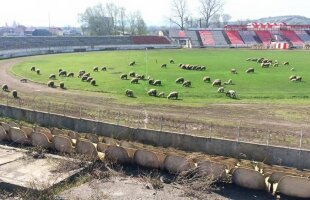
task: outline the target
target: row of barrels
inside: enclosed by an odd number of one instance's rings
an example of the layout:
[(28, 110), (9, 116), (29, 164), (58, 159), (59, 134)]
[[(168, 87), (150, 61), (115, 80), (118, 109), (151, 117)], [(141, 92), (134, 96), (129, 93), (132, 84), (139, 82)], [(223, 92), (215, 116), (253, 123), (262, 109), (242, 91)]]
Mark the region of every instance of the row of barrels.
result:
[(258, 190), (266, 190), (274, 194), (278, 193), (293, 197), (306, 198), (310, 198), (310, 171), (280, 166), (272, 166), (261, 163), (219, 156), (213, 156), (202, 154), (188, 153), (170, 149), (157, 148), (136, 143), (124, 141), (120, 141), (106, 137), (99, 137), (93, 134), (81, 134), (68, 130), (61, 130), (56, 128), (50, 129), (37, 126), (33, 127), (22, 126), (14, 122), (6, 123), (1, 121), (0, 132), (0, 141), (10, 141), (18, 144), (38, 146), (49, 149), (53, 149), (63, 153), (78, 153), (93, 159), (106, 160), (117, 162), (124, 165), (133, 164), (143, 167), (154, 169), (165, 170), (173, 174), (177, 174), (188, 171), (193, 171), (200, 176), (210, 178), (214, 181), (219, 182), (229, 179), (234, 183), (242, 187)]

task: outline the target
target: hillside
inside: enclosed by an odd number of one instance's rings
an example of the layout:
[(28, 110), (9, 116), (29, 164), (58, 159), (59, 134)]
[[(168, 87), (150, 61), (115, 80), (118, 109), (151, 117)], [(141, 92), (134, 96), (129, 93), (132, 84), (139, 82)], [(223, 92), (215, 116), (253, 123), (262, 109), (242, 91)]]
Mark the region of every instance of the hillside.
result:
[(310, 18), (305, 17), (303, 16), (294, 15), (290, 16), (284, 16), (268, 17), (255, 20), (249, 20), (252, 22), (258, 22), (265, 23), (269, 22), (273, 23), (278, 22), (284, 22), (291, 25), (309, 24), (310, 24)]

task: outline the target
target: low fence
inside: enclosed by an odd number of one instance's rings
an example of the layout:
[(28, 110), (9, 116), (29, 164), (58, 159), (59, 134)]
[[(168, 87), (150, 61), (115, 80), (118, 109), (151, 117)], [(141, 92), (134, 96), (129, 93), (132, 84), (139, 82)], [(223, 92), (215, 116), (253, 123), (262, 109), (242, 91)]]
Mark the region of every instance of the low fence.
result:
[(153, 111), (149, 111), (147, 107), (136, 107), (136, 109), (131, 109), (127, 110), (99, 102), (95, 105), (92, 105), (91, 102), (82, 102), (88, 104), (87, 108), (78, 102), (60, 102), (50, 101), (45, 98), (43, 99), (39, 97), (15, 99), (8, 93), (0, 92), (0, 103), (9, 106), (21, 108), (27, 108), (36, 111), (43, 111), (49, 113), (57, 113), (61, 115), (93, 120), (101, 122), (105, 122), (140, 129), (140, 128), (149, 129), (160, 131), (176, 132), (189, 134), (209, 138), (227, 139), (242, 142), (246, 142), (267, 145), (310, 150), (310, 127), (302, 127), (294, 128), (271, 124), (257, 124), (244, 121), (232, 120), (226, 120), (216, 121), (199, 116), (189, 114), (184, 116), (176, 116), (172, 114), (160, 114)]
[(159, 131), (141, 128), (136, 128), (114, 124), (88, 119), (72, 117), (63, 115), (14, 107), (0, 104), (0, 116), (39, 124), (45, 126), (64, 128), (74, 130), (78, 132), (88, 132), (103, 136), (117, 138), (115, 139), (135, 141), (156, 146), (161, 146), (166, 148), (170, 147), (187, 151), (204, 152), (213, 155), (219, 155), (258, 161), (268, 164), (285, 165), (283, 166), (295, 167), (299, 169), (310, 169), (310, 151), (305, 150), (280, 147), (249, 143), (237, 141), (211, 138), (194, 136), (194, 135), (163, 131)]

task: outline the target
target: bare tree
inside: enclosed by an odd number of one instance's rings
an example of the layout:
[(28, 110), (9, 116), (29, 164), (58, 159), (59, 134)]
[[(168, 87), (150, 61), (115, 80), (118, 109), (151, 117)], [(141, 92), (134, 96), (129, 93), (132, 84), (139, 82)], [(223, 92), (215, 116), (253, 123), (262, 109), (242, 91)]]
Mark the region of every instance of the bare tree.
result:
[(115, 35), (117, 31), (118, 20), (120, 9), (116, 4), (112, 3), (106, 3), (106, 6), (105, 7), (109, 18), (113, 20), (112, 27), (112, 31)]
[(187, 1), (188, 0), (172, 0), (171, 3), (172, 15), (169, 19), (169, 21), (176, 25), (182, 30), (183, 30), (185, 29), (185, 25), (188, 18)]
[(122, 8), (121, 6), (119, 14), (119, 20), (120, 30), (124, 36), (125, 33), (125, 30), (127, 22), (126, 19), (126, 10), (123, 6)]
[(222, 9), (224, 4), (223, 4), (222, 0), (200, 0), (200, 11), (205, 21), (206, 28), (208, 28), (210, 25), (211, 20), (213, 16), (220, 13)]
[(129, 24), (129, 30), (130, 34), (135, 35), (142, 35), (146, 34), (147, 28), (146, 29), (146, 24), (142, 17), (140, 12), (139, 11), (135, 11), (137, 12), (134, 12), (129, 15), (129, 20), (128, 18)]
[(228, 24), (228, 23), (231, 19), (232, 18), (231, 15), (227, 14), (223, 14), (222, 17), (222, 21), (224, 26)]

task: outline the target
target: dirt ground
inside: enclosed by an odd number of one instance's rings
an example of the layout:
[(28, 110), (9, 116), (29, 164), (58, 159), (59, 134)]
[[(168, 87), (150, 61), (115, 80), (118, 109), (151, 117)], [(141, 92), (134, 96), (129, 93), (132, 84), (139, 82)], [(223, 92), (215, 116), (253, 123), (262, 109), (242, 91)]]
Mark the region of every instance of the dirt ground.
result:
[[(252, 132), (252, 136), (249, 138), (245, 137), (242, 141), (257, 141), (250, 138), (253, 137), (257, 137), (257, 133), (266, 133), (267, 129), (272, 131), (274, 141), (288, 137), (288, 140), (279, 143), (275, 142), (276, 145), (287, 145), (294, 143), (291, 147), (299, 147), (300, 131), (303, 129), (304, 139), (308, 139), (303, 142), (305, 148), (310, 150), (310, 125), (310, 117), (310, 105), (306, 104), (287, 104), (245, 103), (223, 104), (220, 103), (210, 104), (204, 107), (190, 107), (146, 105), (125, 105), (117, 102), (106, 94), (66, 90), (51, 89), (44, 85), (31, 82), (25, 83), (20, 83), (20, 77), (16, 77), (9, 72), (11, 67), (15, 64), (32, 58), (19, 58), (0, 61), (0, 84), (7, 83), (9, 87), (18, 91), (20, 95), (23, 105), (30, 107), (35, 106), (39, 107), (41, 103), (46, 110), (47, 102), (56, 102), (66, 104), (66, 108), (59, 107), (57, 112), (65, 110), (75, 116), (83, 112), (77, 108), (85, 107), (94, 109), (94, 114), (100, 105), (101, 115), (103, 121), (115, 122), (121, 112), (123, 119), (118, 119), (117, 123), (125, 122), (125, 125), (142, 127), (147, 128), (186, 132), (186, 129), (190, 129), (191, 133), (206, 136), (203, 130), (211, 130), (214, 125), (215, 136), (222, 137), (229, 139), (235, 139), (236, 134), (224, 136), (216, 133), (216, 125), (218, 125), (218, 132), (231, 132), (236, 133), (235, 127), (244, 128), (247, 133)], [(265, 143), (266, 137), (263, 135), (256, 138), (259, 143)], [(7, 102), (3, 91), (0, 96), (3, 102)], [(292, 134), (297, 137), (290, 138)], [(71, 107), (67, 103), (70, 102)], [(160, 119), (161, 116), (164, 120)], [(276, 135), (278, 133), (282, 134)]]

